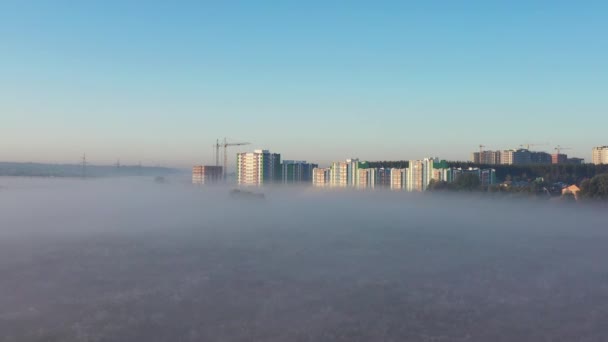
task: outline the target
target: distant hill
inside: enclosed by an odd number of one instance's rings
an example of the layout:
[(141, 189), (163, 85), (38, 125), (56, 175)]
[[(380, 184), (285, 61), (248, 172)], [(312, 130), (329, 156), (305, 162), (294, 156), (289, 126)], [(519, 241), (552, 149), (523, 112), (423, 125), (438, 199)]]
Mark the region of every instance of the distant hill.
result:
[[(72, 164), (56, 164), (34, 163), (6, 162), (0, 162), (0, 176), (20, 176), (43, 177), (82, 177), (83, 173), (82, 165)], [(104, 177), (127, 176), (165, 176), (179, 172), (177, 169), (162, 167), (154, 167), (134, 165), (117, 166), (103, 165), (86, 165), (86, 177)]]

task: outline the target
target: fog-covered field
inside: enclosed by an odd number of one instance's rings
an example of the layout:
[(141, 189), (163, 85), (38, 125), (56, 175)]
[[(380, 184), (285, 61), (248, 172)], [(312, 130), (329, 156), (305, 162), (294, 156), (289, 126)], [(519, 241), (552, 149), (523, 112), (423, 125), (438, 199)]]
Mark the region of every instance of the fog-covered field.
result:
[(388, 192), (318, 191), (312, 188), (264, 189), (266, 200), (230, 199), (229, 188), (195, 187), (177, 183), (159, 184), (147, 179), (133, 180), (120, 179), (88, 180), (0, 178), (0, 341), (460, 341), (606, 341), (608, 327), (608, 213), (600, 208), (554, 203), (425, 194), (411, 194)]

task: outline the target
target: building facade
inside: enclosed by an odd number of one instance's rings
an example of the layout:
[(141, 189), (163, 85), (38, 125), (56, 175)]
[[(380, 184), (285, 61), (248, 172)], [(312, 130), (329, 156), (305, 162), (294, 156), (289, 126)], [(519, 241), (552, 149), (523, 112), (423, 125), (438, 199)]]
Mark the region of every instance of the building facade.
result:
[(552, 158), (551, 154), (544, 152), (530, 152), (530, 163), (535, 164), (552, 164)]
[(472, 161), (474, 164), (483, 165), (493, 165), (500, 164), (501, 162), (501, 151), (483, 151), (479, 152), (474, 152), (472, 155)]
[(552, 164), (563, 164), (567, 162), (568, 158), (566, 154), (556, 154), (558, 153), (551, 155), (552, 160)]
[(500, 153), (500, 164), (507, 165), (517, 165), (540, 164), (551, 164), (553, 161), (552, 155), (546, 152), (542, 152), (530, 151), (526, 149), (513, 149), (509, 150), (505, 150)]
[(509, 150), (505, 150), (501, 152), (501, 164), (508, 165), (522, 165), (531, 163), (531, 154), (529, 150), (523, 149), (513, 149)]
[(425, 191), (428, 185), (434, 176), (434, 164), (440, 161), (436, 158), (426, 158), (422, 160), (410, 160), (406, 178), (406, 190), (411, 192), (414, 191)]
[(600, 146), (596, 147), (593, 147), (592, 152), (592, 163), (597, 165), (602, 164), (608, 164), (608, 146)]
[(408, 169), (407, 167), (406, 185), (406, 189), (408, 192), (419, 191), (424, 191), (423, 185), (424, 173), (424, 165), (423, 161), (419, 160), (410, 160)]
[(221, 166), (211, 166), (195, 165), (192, 170), (192, 183), (195, 184), (200, 185), (216, 183), (221, 181), (223, 175)]
[(312, 180), (313, 169), (317, 168), (319, 166), (316, 164), (311, 164), (304, 161), (284, 160), (281, 165), (281, 175), (283, 183), (290, 183), (311, 182)]
[(256, 150), (253, 152), (237, 153), (237, 183), (240, 185), (255, 185), (259, 186), (265, 184), (279, 182), (281, 181), (281, 171), (280, 154), (271, 153), (267, 150)]
[(391, 170), (393, 169), (387, 168), (378, 168), (376, 171), (376, 186), (385, 187), (390, 187), (391, 185)]
[(474, 175), (479, 179), (482, 186), (486, 186), (496, 184), (496, 173), (495, 169), (481, 169), (476, 167), (462, 168), (453, 168), (442, 169), (438, 169), (441, 171), (443, 179), (442, 180), (448, 183), (451, 183), (457, 180), (461, 175), (470, 174)]
[(330, 182), (330, 176), (331, 172), (330, 168), (314, 168), (312, 174), (312, 182), (313, 186), (323, 187), (328, 186), (329, 186)]
[(391, 169), (390, 170), (390, 188), (393, 190), (405, 190), (406, 184), (407, 170), (409, 169), (405, 168), (393, 168)]
[(376, 178), (377, 174), (375, 168), (359, 168), (357, 171), (358, 174), (356, 187), (360, 189), (374, 188), (376, 184)]
[(482, 169), (480, 173), (480, 177), (481, 185), (484, 186), (488, 186), (494, 184), (496, 184), (496, 173), (495, 169)]
[(358, 172), (359, 168), (366, 168), (368, 163), (361, 163), (357, 158), (351, 158), (353, 159), (348, 159), (344, 162), (335, 162), (331, 164), (330, 171), (330, 186), (335, 187), (353, 187), (357, 186), (359, 173)]
[(329, 185), (333, 187), (347, 187), (349, 184), (349, 175), (350, 171), (349, 168), (349, 164), (345, 162), (333, 162), (330, 168), (330, 180)]

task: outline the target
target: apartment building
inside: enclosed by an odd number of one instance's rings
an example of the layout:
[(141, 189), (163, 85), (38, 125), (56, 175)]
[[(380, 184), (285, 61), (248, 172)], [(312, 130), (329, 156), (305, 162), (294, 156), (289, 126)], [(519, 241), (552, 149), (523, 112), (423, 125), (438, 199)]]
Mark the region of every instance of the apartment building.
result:
[(237, 183), (240, 185), (256, 185), (258, 186), (269, 183), (278, 182), (281, 180), (281, 171), (280, 154), (275, 153), (271, 153), (267, 150), (256, 150), (253, 152), (237, 153)]
[(600, 146), (596, 147), (593, 147), (592, 152), (592, 163), (597, 165), (600, 164), (608, 164), (608, 146)]

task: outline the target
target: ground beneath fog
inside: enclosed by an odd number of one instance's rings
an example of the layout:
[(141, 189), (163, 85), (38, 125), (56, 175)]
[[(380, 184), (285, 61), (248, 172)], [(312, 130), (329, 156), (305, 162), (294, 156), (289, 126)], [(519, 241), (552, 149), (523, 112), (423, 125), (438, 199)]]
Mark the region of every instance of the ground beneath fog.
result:
[[(604, 341), (608, 333), (608, 254), (606, 233), (582, 227), (539, 227), (538, 212), (499, 224), (480, 223), (479, 218), (466, 213), (445, 219), (429, 201), (410, 208), (402, 203), (371, 208), (361, 205), (367, 201), (330, 206), (336, 198), (326, 199), (323, 206), (312, 207), (318, 198), (291, 203), (273, 202), (272, 195), (264, 205), (240, 202), (234, 206), (242, 212), (206, 219), (193, 215), (186, 223), (176, 219), (149, 230), (103, 229), (12, 236), (0, 239), (0, 341), (501, 341)], [(118, 214), (107, 220), (110, 227), (126, 220)], [(272, 215), (277, 209), (290, 215)]]

